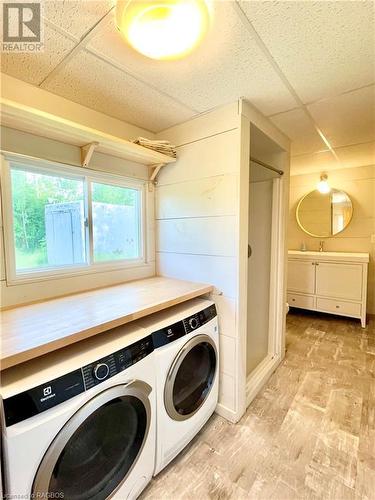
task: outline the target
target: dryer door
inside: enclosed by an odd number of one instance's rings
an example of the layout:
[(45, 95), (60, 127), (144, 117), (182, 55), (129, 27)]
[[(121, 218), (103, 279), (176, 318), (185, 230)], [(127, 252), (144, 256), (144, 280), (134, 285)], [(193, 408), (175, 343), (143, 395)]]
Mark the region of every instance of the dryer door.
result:
[(33, 490), (33, 498), (65, 498), (71, 500), (104, 499), (110, 496), (123, 484), (140, 455), (149, 431), (151, 411), (148, 395), (152, 388), (143, 382), (136, 381), (126, 385), (114, 386), (96, 395), (76, 412), (64, 426), (51, 444), (41, 462), (34, 481)]
[(164, 395), (164, 401), (166, 410), (169, 416), (175, 420), (184, 420), (189, 418), (198, 411), (207, 398), (210, 392), (216, 376), (218, 363), (217, 356), (217, 350), (213, 339), (206, 335), (197, 335), (185, 344), (175, 359), (168, 374), (165, 386)]

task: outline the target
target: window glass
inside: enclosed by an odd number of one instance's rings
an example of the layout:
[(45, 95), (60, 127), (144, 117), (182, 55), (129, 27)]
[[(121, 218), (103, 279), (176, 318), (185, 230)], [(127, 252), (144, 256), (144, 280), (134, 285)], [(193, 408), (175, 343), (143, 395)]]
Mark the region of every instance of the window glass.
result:
[(44, 268), (82, 264), (86, 262), (84, 218), (84, 179), (73, 179), (54, 174), (48, 175), (25, 170), (12, 168), (11, 173), (14, 245), (15, 245), (16, 270), (36, 270)]
[(139, 215), (140, 209), (140, 192), (136, 189), (100, 183), (92, 183), (92, 206), (93, 228), (93, 250), (95, 262), (102, 262), (127, 259), (136, 259), (141, 256), (140, 233), (140, 219)]

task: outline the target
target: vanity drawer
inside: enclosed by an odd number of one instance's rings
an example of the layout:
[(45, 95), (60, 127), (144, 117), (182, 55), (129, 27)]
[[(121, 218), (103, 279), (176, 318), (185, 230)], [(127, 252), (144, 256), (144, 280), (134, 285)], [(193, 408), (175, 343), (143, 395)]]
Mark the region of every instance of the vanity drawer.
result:
[(356, 317), (361, 315), (361, 304), (357, 303), (349, 302), (344, 302), (339, 300), (322, 298), (317, 298), (317, 310), (329, 312), (351, 316), (356, 316)]
[(306, 295), (302, 295), (290, 293), (287, 293), (287, 301), (291, 307), (295, 307), (309, 309), (315, 309), (315, 300), (313, 296)]

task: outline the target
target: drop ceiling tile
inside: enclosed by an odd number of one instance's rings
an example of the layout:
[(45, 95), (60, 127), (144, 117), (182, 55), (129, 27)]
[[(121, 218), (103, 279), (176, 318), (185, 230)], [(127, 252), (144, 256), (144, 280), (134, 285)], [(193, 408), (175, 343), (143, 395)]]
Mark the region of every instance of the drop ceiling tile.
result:
[(271, 117), (271, 121), (292, 140), (291, 149), (291, 156), (315, 152), (328, 149), (327, 147), (317, 132), (310, 120), (302, 109), (297, 109)]
[(69, 0), (65, 1), (57, 0), (48, 0), (43, 3), (44, 9), (43, 15), (47, 20), (67, 31), (76, 38), (80, 38), (92, 28), (111, 8), (115, 4), (114, 0)]
[(240, 5), (288, 79), (304, 102), (309, 102), (363, 86), (375, 82), (375, 41), (374, 18), (375, 3), (371, 0), (359, 1), (241, 1)]
[(80, 51), (72, 58), (65, 67), (50, 79), (43, 88), (56, 94), (98, 111), (152, 131), (158, 131), (166, 128), (176, 123), (188, 120), (196, 113), (176, 103), (171, 99), (146, 86), (132, 77), (85, 51)]
[(37, 53), (24, 52), (20, 53), (3, 52), (1, 55), (1, 71), (11, 76), (25, 81), (34, 85), (38, 85), (69, 52), (75, 45), (72, 41), (60, 34), (50, 27), (45, 26), (44, 33), (44, 51)]
[(355, 168), (375, 165), (375, 141), (367, 143), (336, 148), (335, 152), (338, 158), (338, 162), (329, 151), (297, 156), (291, 158), (291, 175), (297, 175), (315, 172), (329, 171), (347, 168)]
[(313, 172), (323, 172), (340, 168), (342, 168), (341, 164), (335, 158), (333, 154), (329, 151), (325, 151), (323, 152), (315, 153), (303, 155), (296, 156), (291, 158), (291, 175), (300, 175)]
[(375, 137), (375, 85), (362, 88), (362, 89), (344, 94), (312, 104), (308, 108), (314, 119), (333, 147), (373, 141)]
[(235, 101), (241, 96), (246, 98), (262, 112), (268, 115), (296, 107), (296, 103), (264, 55), (233, 9), (232, 2), (223, 2), (214, 2), (213, 22), (210, 31), (199, 47), (190, 55), (180, 60), (170, 61), (156, 61), (145, 57), (137, 53), (126, 44), (117, 30), (113, 18), (108, 20), (92, 39), (87, 48), (93, 50), (110, 59), (126, 70), (200, 112), (206, 111), (215, 107)]
[(343, 168), (348, 168), (364, 166), (375, 165), (375, 141), (373, 142), (338, 148), (335, 151), (338, 157)]

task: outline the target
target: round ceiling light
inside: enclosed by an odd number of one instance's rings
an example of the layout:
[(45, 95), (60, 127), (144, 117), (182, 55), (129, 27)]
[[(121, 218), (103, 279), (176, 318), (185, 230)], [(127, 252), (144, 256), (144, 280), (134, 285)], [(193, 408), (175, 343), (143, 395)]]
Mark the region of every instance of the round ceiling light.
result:
[(181, 58), (193, 50), (200, 42), (208, 30), (209, 24), (209, 10), (206, 0), (156, 0), (152, 1), (136, 0), (118, 0), (116, 8), (116, 21), (118, 29), (132, 47), (143, 55), (153, 59), (165, 60)]

